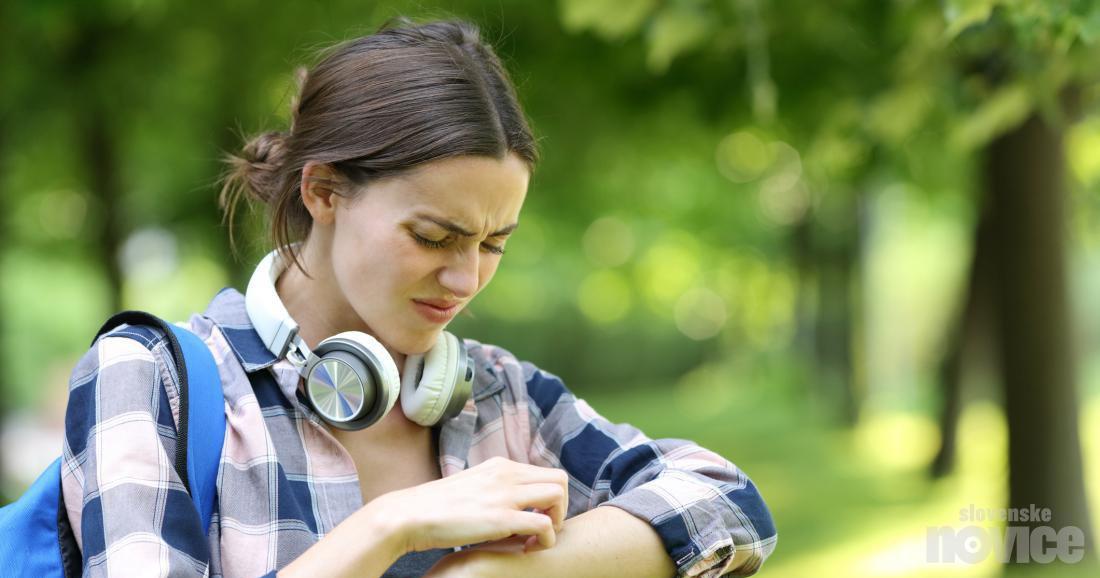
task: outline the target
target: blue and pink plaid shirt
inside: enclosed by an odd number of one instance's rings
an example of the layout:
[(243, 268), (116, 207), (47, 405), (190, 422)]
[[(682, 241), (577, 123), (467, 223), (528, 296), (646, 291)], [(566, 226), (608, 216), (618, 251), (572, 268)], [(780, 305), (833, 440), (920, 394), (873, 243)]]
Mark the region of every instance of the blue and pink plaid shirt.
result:
[[(204, 314), (192, 316), (187, 326), (206, 342), (217, 363), (224, 391), (226, 432), (217, 484), (218, 502), (208, 535), (200, 535), (198, 516), (173, 465), (178, 417), (177, 377), (165, 336), (147, 327), (123, 327), (99, 338), (73, 370), (66, 419), (62, 488), (69, 518), (82, 551), (85, 576), (259, 577), (286, 566), (363, 505), (355, 462), (299, 397), (300, 376), (288, 361), (274, 358), (251, 327), (242, 294), (229, 287), (215, 297)], [(569, 472), (569, 517), (599, 506), (616, 506), (652, 524), (681, 576), (712, 577), (753, 574), (776, 546), (776, 530), (766, 504), (749, 478), (726, 459), (683, 439), (650, 439), (631, 425), (611, 423), (570, 392), (557, 377), (515, 357), (502, 348), (466, 340), (476, 368), (472, 397), (459, 415), (438, 426), (439, 471), (447, 477), (495, 456)]]

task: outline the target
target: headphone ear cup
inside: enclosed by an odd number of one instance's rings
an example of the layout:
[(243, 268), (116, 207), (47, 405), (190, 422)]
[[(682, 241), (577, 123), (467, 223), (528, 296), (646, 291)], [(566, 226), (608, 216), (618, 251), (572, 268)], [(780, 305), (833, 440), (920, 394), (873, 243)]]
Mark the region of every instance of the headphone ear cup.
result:
[(306, 396), (311, 406), (325, 421), (338, 426), (349, 424), (374, 408), (377, 395), (376, 381), (369, 369), (363, 363), (361, 358), (345, 351), (335, 350), (327, 353), (310, 366), (306, 372)]
[(338, 334), (322, 341), (313, 351), (315, 360), (307, 370), (307, 397), (321, 416), (333, 427), (346, 430), (357, 430), (370, 426), (388, 414), (399, 397), (401, 386), (397, 366), (383, 345), (368, 334), (353, 331)]
[(465, 354), (461, 344), (455, 336), (447, 332), (440, 332), (435, 346), (424, 355), (407, 356), (401, 386), (401, 396), (402, 410), (409, 419), (423, 426), (432, 426), (439, 422), (451, 403), (459, 378), (459, 356)]

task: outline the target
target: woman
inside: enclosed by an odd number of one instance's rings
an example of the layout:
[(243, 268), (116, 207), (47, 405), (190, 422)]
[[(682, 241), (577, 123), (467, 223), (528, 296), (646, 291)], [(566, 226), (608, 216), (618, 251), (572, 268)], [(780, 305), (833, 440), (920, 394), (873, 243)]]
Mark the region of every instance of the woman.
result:
[[(221, 200), (229, 218), (243, 194), (268, 206), (275, 251), (261, 262), (245, 295), (227, 287), (189, 325), (215, 355), (224, 391), (227, 427), (219, 475), (215, 519), (204, 537), (172, 461), (178, 417), (177, 377), (162, 334), (139, 327), (144, 343), (110, 333), (99, 339), (74, 370), (68, 411), (63, 493), (88, 575), (225, 576), (502, 576), (708, 576), (752, 574), (775, 546), (771, 516), (751, 481), (730, 462), (685, 440), (651, 440), (630, 425), (610, 423), (570, 393), (558, 379), (498, 347), (448, 338), (443, 327), (490, 282), (519, 217), (538, 151), (501, 62), (467, 22), (439, 22), (416, 26), (404, 21), (331, 50), (304, 78), (288, 131), (260, 135), (235, 158)], [(377, 367), (359, 375), (374, 396), (354, 407), (314, 389), (320, 356), (337, 342)], [(392, 411), (400, 378), (402, 411)]]

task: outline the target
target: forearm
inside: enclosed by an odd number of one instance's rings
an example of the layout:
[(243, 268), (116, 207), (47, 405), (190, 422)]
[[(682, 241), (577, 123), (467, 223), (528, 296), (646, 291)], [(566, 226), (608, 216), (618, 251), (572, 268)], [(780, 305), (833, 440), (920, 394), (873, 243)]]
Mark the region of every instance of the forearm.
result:
[(394, 518), (382, 511), (379, 499), (355, 512), (290, 564), (278, 572), (278, 578), (312, 577), (317, 576), (335, 577), (378, 578), (404, 553), (398, 528), (390, 526), (387, 520)]
[(562, 530), (558, 533), (556, 545), (550, 549), (525, 553), (485, 552), (472, 551), (461, 553), (468, 555), (468, 575), (483, 577), (512, 577), (516, 576), (557, 578), (567, 576), (574, 578), (669, 578), (675, 576), (675, 568), (656, 532), (648, 523), (618, 508), (609, 506), (595, 508), (565, 521)]

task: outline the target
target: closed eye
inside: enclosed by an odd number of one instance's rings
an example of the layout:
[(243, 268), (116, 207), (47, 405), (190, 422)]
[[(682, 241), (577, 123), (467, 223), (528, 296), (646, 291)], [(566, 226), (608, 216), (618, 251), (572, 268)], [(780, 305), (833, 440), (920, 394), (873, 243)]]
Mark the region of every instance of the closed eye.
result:
[[(411, 233), (415, 241), (423, 246), (434, 249), (444, 248), (454, 239), (449, 236), (441, 240), (434, 240), (426, 238), (416, 233)], [(480, 246), (488, 252), (497, 255), (502, 255), (506, 252), (503, 247), (483, 242)]]
[(415, 241), (424, 246), (431, 248), (441, 248), (445, 246), (448, 238), (444, 238), (443, 240), (432, 240), (415, 233), (411, 233)]

